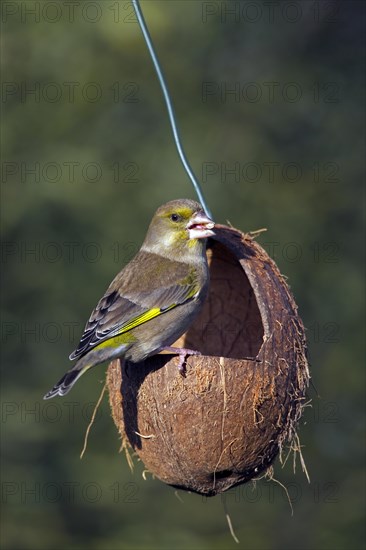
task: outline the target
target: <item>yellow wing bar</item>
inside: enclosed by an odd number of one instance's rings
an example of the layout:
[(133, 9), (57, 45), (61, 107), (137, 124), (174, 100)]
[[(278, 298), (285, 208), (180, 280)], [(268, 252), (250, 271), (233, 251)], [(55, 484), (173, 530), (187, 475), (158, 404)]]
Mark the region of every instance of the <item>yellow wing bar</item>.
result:
[(126, 333), (133, 329), (167, 311), (175, 307), (177, 304), (173, 304), (168, 307), (163, 309), (159, 308), (153, 308), (134, 318), (128, 323), (119, 329), (117, 333), (115, 334), (112, 333), (109, 338), (97, 345), (94, 349), (101, 349), (107, 347), (117, 347), (124, 343), (130, 343), (134, 340), (132, 335), (126, 335)]
[(131, 320), (131, 321), (122, 327), (120, 331), (118, 331), (118, 334), (122, 334), (148, 321), (156, 317), (162, 313), (162, 310), (159, 308), (153, 308), (149, 310)]

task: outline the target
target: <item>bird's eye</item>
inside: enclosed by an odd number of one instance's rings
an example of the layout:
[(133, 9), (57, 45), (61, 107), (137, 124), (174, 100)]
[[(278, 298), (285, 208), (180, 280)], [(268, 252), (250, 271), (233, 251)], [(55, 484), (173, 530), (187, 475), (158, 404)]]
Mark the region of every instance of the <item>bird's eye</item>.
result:
[(174, 214), (171, 214), (170, 218), (173, 222), (177, 222), (181, 219), (180, 218), (179, 214), (175, 213), (173, 213)]

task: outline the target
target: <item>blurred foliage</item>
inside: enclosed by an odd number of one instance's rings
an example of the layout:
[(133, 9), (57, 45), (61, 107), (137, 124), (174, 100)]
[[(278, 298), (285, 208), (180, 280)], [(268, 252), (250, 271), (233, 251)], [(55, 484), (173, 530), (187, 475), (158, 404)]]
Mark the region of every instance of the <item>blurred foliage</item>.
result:
[[(287, 487), (294, 502), (293, 518), (281, 486), (264, 480), (238, 488), (211, 500), (180, 492), (181, 502), (170, 488), (150, 476), (143, 480), (141, 463), (131, 474), (124, 456), (118, 453), (120, 443), (105, 401), (91, 433), (88, 450), (81, 462), (78, 456), (90, 414), (101, 389), (103, 366), (86, 375), (67, 398), (45, 403), (41, 398), (68, 367), (68, 355), (76, 346), (88, 314), (114, 275), (139, 247), (154, 209), (167, 199), (195, 196), (176, 154), (160, 89), (130, 4), (123, 2), (2, 2), (2, 290), (2, 547), (10, 549), (56, 549), (61, 547), (100, 549), (170, 548), (221, 549), (237, 547), (228, 532), (221, 500), (226, 500), (242, 549), (364, 549), (364, 432), (363, 303), (364, 289), (362, 223), (364, 164), (364, 2), (251, 2), (151, 1), (141, 3), (170, 87), (186, 149), (216, 219), (248, 231), (267, 227), (259, 239), (289, 279), (307, 330), (314, 388), (308, 390), (313, 402), (301, 422), (300, 437), (312, 484), (308, 485), (299, 465), (294, 476), (290, 458), (283, 471), (278, 463), (274, 475)], [(228, 173), (236, 164), (239, 174)]]

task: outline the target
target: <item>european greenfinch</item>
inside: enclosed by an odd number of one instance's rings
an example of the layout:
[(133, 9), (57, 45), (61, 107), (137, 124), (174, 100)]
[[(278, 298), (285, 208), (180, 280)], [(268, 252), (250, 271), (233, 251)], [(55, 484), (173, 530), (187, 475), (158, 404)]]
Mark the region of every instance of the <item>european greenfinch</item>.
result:
[(164, 350), (180, 355), (179, 370), (184, 374), (186, 356), (197, 353), (193, 350), (168, 347), (186, 331), (201, 308), (207, 294), (209, 282), (209, 272), (206, 254), (206, 239), (213, 235), (214, 222), (205, 214), (201, 205), (192, 200), (181, 199), (171, 201), (161, 206), (156, 212), (151, 222), (145, 239), (139, 251), (114, 279), (90, 316), (77, 349), (70, 356), (70, 360), (78, 359), (76, 363), (44, 397), (46, 399), (67, 394), (82, 374), (95, 365), (118, 358), (122, 358), (133, 363), (137, 363), (152, 355)]

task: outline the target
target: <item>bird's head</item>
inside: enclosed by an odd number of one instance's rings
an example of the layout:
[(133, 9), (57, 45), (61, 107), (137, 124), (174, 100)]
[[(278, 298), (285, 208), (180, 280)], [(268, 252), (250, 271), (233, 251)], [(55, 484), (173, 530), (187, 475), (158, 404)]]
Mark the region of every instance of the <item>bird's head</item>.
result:
[(213, 235), (214, 222), (206, 215), (201, 205), (195, 201), (187, 199), (172, 200), (158, 208), (152, 220), (143, 245), (144, 249), (164, 255), (176, 255), (176, 259), (179, 259), (179, 254), (191, 252), (194, 253), (199, 250), (204, 249), (205, 243), (205, 239)]

